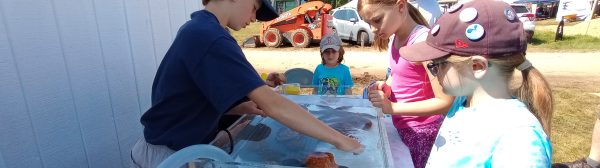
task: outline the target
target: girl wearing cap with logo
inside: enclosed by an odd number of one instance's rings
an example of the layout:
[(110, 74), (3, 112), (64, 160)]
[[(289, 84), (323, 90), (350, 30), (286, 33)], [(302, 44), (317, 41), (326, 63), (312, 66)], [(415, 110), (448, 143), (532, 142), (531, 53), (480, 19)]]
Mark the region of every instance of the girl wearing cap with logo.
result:
[(341, 150), (351, 152), (360, 153), (363, 147), (355, 140), (336, 131), (320, 121), (296, 104), (276, 93), (268, 87), (245, 57), (241, 49), (232, 36), (226, 31), (225, 26), (237, 31), (256, 20), (267, 21), (278, 17), (268, 0), (202, 0), (206, 10), (196, 11), (191, 15), (191, 19), (182, 26), (160, 65), (156, 74), (152, 89), (152, 106), (141, 118), (141, 122), (144, 127), (144, 136), (133, 146), (131, 156), (134, 167), (155, 167), (170, 155), (177, 151), (192, 145), (210, 143), (219, 134), (226, 134), (218, 130), (219, 120), (228, 114), (255, 114), (268, 116), (296, 131), (329, 143)]
[(320, 43), (320, 47), (321, 57), (322, 63), (318, 65), (315, 69), (312, 81), (312, 85), (316, 87), (312, 93), (321, 95), (325, 94), (342, 95), (351, 95), (352, 91), (351, 89), (354, 85), (352, 77), (350, 73), (349, 67), (341, 63), (344, 58), (344, 50), (341, 45), (341, 41), (336, 34), (329, 34), (322, 38)]
[[(552, 156), (552, 150), (549, 137), (553, 103), (550, 87), (542, 75), (525, 57), (527, 44), (524, 29), (511, 6), (504, 2), (495, 0), (478, 0), (455, 5), (449, 12), (442, 15), (429, 33), (426, 41), (401, 48), (400, 55), (409, 61), (428, 61), (429, 70), (443, 87), (446, 94), (457, 96), (440, 129), (427, 163), (427, 167), (550, 167)], [(522, 83), (518, 89), (512, 91), (510, 86), (514, 70), (521, 71)]]
[[(411, 62), (401, 58), (398, 51), (400, 47), (410, 45), (417, 42), (424, 41), (428, 31), (427, 22), (421, 15), (417, 9), (412, 6), (405, 0), (359, 0), (357, 8), (362, 18), (372, 26), (373, 32), (377, 35), (375, 45), (379, 50), (388, 49), (391, 71), (391, 75), (385, 82), (381, 81), (375, 83), (369, 87), (369, 100), (377, 107), (382, 107), (383, 113), (392, 114), (392, 122), (405, 145), (406, 144), (410, 151), (411, 158), (415, 167), (420, 168), (424, 167), (436, 137), (438, 129), (443, 120), (442, 114), (447, 112), (453, 102), (453, 97), (444, 94), (439, 84), (426, 72), (426, 64), (419, 62)], [(393, 157), (397, 160), (403, 160), (403, 151), (399, 144), (391, 147)], [(382, 106), (381, 99), (386, 99), (386, 106)], [(392, 41), (388, 43), (388, 39), (393, 35)]]

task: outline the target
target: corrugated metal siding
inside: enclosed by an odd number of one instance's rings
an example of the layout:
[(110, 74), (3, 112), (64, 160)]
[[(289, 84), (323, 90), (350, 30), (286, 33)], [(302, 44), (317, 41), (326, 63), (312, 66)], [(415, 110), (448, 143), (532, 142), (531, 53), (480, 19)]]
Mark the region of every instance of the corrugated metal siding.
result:
[(4, 162), (1, 150), (0, 153), (0, 168), (2, 168), (7, 167)]
[(189, 19), (189, 14), (201, 7), (200, 0), (172, 0), (162, 1), (140, 0), (84, 0), (80, 1), (64, 0), (41, 1), (37, 0), (2, 0), (0, 6), (0, 167), (129, 167), (129, 149), (141, 135), (142, 129), (139, 119), (140, 115), (150, 107), (150, 97), (152, 81), (160, 61), (166, 52), (180, 25)]

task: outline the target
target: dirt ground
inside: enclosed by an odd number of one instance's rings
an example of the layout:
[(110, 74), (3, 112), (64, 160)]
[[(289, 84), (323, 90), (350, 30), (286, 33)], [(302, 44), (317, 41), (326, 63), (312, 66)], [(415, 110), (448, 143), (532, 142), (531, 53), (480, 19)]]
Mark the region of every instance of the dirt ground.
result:
[[(533, 66), (539, 69), (545, 76), (563, 76), (600, 78), (600, 53), (528, 53), (527, 58), (532, 62)], [(318, 48), (315, 47), (306, 49), (295, 49), (285, 48), (281, 50), (273, 51), (275, 49), (265, 48), (245, 48), (243, 50), (247, 58), (259, 72), (283, 72), (288, 69), (300, 67), (314, 71), (314, 68), (321, 62)], [(358, 77), (365, 76), (365, 74), (379, 78), (384, 78), (386, 70), (388, 66), (388, 58), (385, 52), (378, 52), (370, 49), (352, 48), (348, 48), (344, 57), (344, 64), (350, 67), (351, 72), (353, 76)]]

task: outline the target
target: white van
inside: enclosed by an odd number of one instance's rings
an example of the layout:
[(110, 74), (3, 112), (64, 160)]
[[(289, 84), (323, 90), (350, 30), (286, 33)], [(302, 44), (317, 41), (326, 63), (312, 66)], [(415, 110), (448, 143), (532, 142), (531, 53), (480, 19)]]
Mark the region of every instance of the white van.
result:
[(532, 38), (534, 34), (535, 28), (535, 14), (531, 12), (528, 10), (526, 5), (522, 4), (511, 4), (511, 6), (515, 11), (516, 12), (519, 19), (523, 24), (523, 29), (524, 27), (527, 36), (527, 40), (530, 41)]
[(341, 7), (333, 10), (332, 14), (333, 18), (334, 31), (336, 31), (339, 37), (343, 40), (347, 40), (355, 43), (363, 47), (372, 44), (374, 40), (374, 35), (371, 30), (370, 25), (361, 19), (357, 12), (356, 8), (348, 7)]

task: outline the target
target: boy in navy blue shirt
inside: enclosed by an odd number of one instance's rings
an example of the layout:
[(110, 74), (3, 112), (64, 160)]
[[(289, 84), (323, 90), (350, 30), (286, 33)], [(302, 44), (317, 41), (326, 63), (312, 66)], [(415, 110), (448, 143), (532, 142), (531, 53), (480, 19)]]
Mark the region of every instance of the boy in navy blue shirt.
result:
[(227, 31), (225, 26), (237, 31), (256, 20), (267, 21), (278, 17), (268, 0), (203, 0), (206, 9), (192, 13), (190, 20), (181, 27), (173, 43), (163, 59), (155, 77), (152, 89), (152, 106), (141, 118), (141, 122), (144, 126), (144, 138), (137, 142), (132, 149), (132, 159), (135, 166), (144, 167), (154, 167), (171, 154), (185, 147), (197, 144), (208, 144), (214, 139), (218, 132), (218, 121), (226, 114), (255, 114), (268, 116), (297, 131), (332, 144), (341, 150), (358, 153), (362, 151), (362, 146), (355, 140), (341, 134), (315, 118), (309, 113), (296, 104), (274, 92), (262, 81), (258, 74), (246, 58), (235, 40)]

